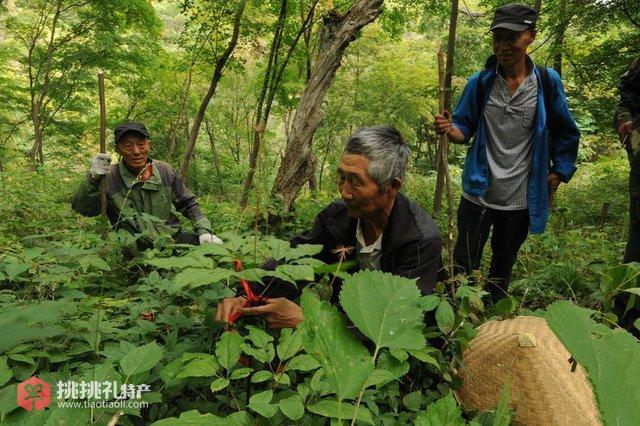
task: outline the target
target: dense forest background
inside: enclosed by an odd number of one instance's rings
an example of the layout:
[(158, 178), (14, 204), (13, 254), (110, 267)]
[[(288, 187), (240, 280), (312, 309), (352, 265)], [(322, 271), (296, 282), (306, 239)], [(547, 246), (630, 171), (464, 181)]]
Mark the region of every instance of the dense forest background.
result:
[[(400, 129), (411, 148), (410, 170), (403, 190), (433, 214), (446, 236), (449, 210), (433, 211), (438, 138), (432, 128), (433, 115), (439, 110), (438, 49), (447, 48), (452, 2), (433, 0), (0, 0), (0, 305), (0, 325), (11, 332), (0, 343), (0, 405), (0, 420), (25, 421), (26, 412), (15, 412), (15, 384), (38, 372), (53, 381), (92, 370), (129, 377), (122, 362), (125, 353), (147, 348), (134, 356), (155, 359), (141, 377), (161, 388), (150, 410), (128, 412), (120, 421), (129, 424), (159, 420), (191, 409), (224, 415), (248, 408), (238, 395), (212, 396), (219, 389), (235, 389), (224, 381), (247, 378), (229, 363), (222, 385), (193, 372), (211, 360), (193, 353), (218, 354), (220, 329), (207, 329), (217, 300), (231, 292), (202, 286), (232, 275), (180, 275), (180, 268), (197, 266), (200, 260), (172, 261), (165, 249), (150, 250), (140, 261), (124, 260), (114, 235), (104, 237), (105, 222), (76, 215), (68, 205), (75, 190), (88, 171), (90, 158), (99, 151), (98, 71), (106, 75), (107, 146), (115, 161), (112, 128), (126, 120), (143, 121), (150, 130), (154, 157), (169, 162), (183, 175), (230, 252), (212, 254), (220, 266), (230, 253), (240, 253), (249, 267), (261, 264), (261, 256), (274, 248), (271, 234), (284, 239), (308, 227), (319, 210), (336, 196), (336, 164), (349, 135), (363, 125), (390, 124)], [(529, 238), (522, 248), (507, 303), (486, 310), (479, 298), (483, 291), (458, 277), (464, 291), (452, 295), (439, 288), (437, 324), (427, 337), (443, 340), (436, 350), (410, 355), (431, 364), (418, 387), (379, 387), (371, 398), (394, 421), (413, 423), (416, 413), (457, 386), (448, 365), (472, 335), (470, 327), (496, 315), (533, 314), (561, 299), (599, 311), (601, 321), (611, 325), (620, 320), (611, 311), (614, 296), (627, 287), (635, 288), (640, 267), (621, 265), (628, 219), (627, 158), (611, 125), (619, 78), (640, 53), (640, 2), (636, 0), (544, 0), (521, 2), (541, 7), (537, 38), (530, 53), (536, 63), (555, 68), (563, 78), (571, 110), (581, 131), (578, 171), (570, 184), (560, 186), (546, 234)], [(458, 9), (452, 89), (454, 104), (470, 74), (481, 69), (491, 52), (490, 24), (494, 8), (508, 1), (461, 0)], [(451, 145), (449, 155), (455, 203), (459, 199), (461, 167), (467, 147)], [(408, 356), (384, 350), (377, 366), (401, 375)], [(37, 323), (52, 325), (48, 332), (36, 331), (12, 308), (31, 305)], [(112, 420), (116, 412), (90, 410), (78, 417), (79, 424)], [(243, 351), (266, 363), (257, 353), (273, 344), (253, 327), (248, 339), (265, 345)], [(248, 404), (253, 413), (266, 418), (273, 411)], [(301, 373), (286, 380), (314, 385)], [(280, 421), (293, 419), (281, 405)], [(154, 311), (155, 323), (139, 320)], [(302, 398), (307, 410), (312, 405), (306, 394)], [(34, 424), (44, 424), (43, 417), (32, 417)]]

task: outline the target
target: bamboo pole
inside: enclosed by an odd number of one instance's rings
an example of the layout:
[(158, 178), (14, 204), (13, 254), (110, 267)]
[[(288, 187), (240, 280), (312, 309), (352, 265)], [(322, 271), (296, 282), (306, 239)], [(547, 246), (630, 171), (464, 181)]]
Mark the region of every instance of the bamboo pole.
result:
[[(106, 154), (106, 105), (105, 96), (104, 73), (101, 69), (98, 73), (99, 100), (100, 112), (100, 130), (99, 134), (100, 148), (100, 153)], [(106, 179), (102, 177), (100, 184), (100, 210), (102, 217), (106, 218), (107, 202), (106, 183)]]

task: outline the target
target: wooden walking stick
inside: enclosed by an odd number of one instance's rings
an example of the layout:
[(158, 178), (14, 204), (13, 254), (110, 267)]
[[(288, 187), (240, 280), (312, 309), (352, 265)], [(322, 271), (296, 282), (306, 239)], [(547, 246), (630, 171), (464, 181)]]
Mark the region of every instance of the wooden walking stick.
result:
[[(450, 278), (455, 275), (453, 255), (454, 233), (453, 190), (447, 157), (449, 142), (446, 134), (440, 135), (439, 145), (441, 148), (441, 163), (443, 174), (444, 182), (446, 186), (447, 196), (448, 220), (448, 240), (449, 268)], [(438, 55), (439, 94), (439, 110), (440, 114), (447, 114), (445, 107), (447, 98), (446, 94), (447, 90), (445, 74), (444, 55), (442, 47), (439, 48)], [(452, 292), (455, 290), (452, 286)]]
[[(105, 96), (104, 73), (101, 69), (98, 73), (99, 100), (100, 112), (100, 131), (99, 135), (100, 147), (100, 153), (106, 154), (106, 107)], [(100, 212), (102, 217), (106, 218), (107, 203), (106, 182), (105, 178), (102, 178), (100, 182)]]
[[(458, 14), (458, 0), (451, 0), (451, 8), (446, 63), (446, 68), (444, 72), (444, 110), (450, 111), (451, 107), (451, 87), (453, 71)], [(436, 171), (437, 169), (436, 185), (434, 197), (434, 212), (439, 212), (441, 208), (442, 193), (445, 180), (445, 165), (448, 155), (448, 150), (440, 143), (437, 148), (436, 161)], [(443, 87), (441, 82), (440, 88)]]

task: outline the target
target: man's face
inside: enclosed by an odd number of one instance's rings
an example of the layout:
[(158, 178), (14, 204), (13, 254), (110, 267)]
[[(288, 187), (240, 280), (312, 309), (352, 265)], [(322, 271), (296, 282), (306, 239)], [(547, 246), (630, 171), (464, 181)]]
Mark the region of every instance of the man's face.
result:
[(493, 31), (493, 50), (500, 64), (507, 67), (516, 63), (522, 59), (526, 54), (528, 46), (533, 43), (536, 34), (530, 29), (520, 32), (510, 30), (502, 28), (498, 28)]
[(116, 150), (123, 158), (125, 165), (132, 171), (138, 172), (144, 168), (148, 161), (148, 153), (151, 146), (150, 141), (140, 134), (135, 132), (126, 132), (121, 138), (116, 145)]
[(338, 187), (342, 198), (345, 202), (347, 209), (349, 215), (354, 218), (363, 218), (372, 217), (384, 210), (394, 201), (397, 190), (394, 185), (390, 185), (385, 191), (382, 191), (380, 186), (369, 175), (367, 171), (369, 163), (369, 159), (362, 155), (345, 153), (341, 158), (338, 167)]

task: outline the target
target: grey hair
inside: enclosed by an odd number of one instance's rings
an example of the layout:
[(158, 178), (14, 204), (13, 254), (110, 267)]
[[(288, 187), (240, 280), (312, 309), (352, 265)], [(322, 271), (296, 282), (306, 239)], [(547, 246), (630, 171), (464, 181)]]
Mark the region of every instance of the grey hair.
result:
[(347, 142), (344, 153), (362, 155), (368, 158), (370, 162), (367, 169), (368, 174), (375, 180), (382, 190), (386, 190), (391, 181), (396, 178), (403, 180), (407, 169), (410, 150), (399, 131), (395, 128), (390, 126), (371, 126), (359, 129), (356, 133), (351, 136)]

